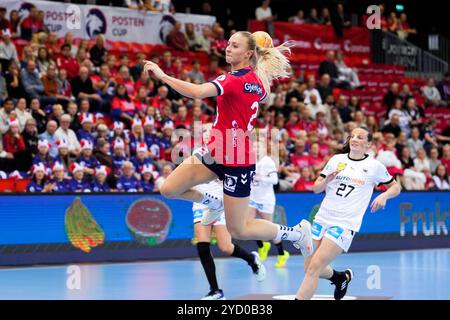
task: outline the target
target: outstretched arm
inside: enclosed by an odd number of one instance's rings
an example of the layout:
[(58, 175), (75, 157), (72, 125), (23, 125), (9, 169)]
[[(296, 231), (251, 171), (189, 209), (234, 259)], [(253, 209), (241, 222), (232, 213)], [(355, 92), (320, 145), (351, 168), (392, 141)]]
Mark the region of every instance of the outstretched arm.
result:
[(150, 61), (145, 60), (144, 72), (152, 72), (155, 77), (165, 83), (178, 92), (182, 95), (191, 98), (195, 99), (197, 98), (201, 99), (209, 97), (213, 97), (218, 95), (217, 89), (212, 83), (196, 84), (181, 80), (171, 77), (164, 73), (158, 65)]

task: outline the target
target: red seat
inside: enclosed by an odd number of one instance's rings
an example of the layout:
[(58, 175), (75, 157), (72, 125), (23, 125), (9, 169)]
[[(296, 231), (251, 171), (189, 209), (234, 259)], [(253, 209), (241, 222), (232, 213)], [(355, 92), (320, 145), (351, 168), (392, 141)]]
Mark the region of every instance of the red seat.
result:
[(15, 192), (15, 180), (13, 179), (0, 179), (0, 192)]
[(15, 183), (15, 191), (18, 192), (23, 192), (25, 191), (27, 186), (30, 181), (30, 179), (17, 179)]

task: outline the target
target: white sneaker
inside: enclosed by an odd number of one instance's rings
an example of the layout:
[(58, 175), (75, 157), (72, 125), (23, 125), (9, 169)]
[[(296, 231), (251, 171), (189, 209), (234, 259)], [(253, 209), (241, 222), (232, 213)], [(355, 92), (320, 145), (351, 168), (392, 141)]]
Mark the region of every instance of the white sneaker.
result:
[(216, 221), (220, 219), (221, 215), (224, 214), (224, 209), (223, 202), (222, 200), (222, 205), (217, 209), (212, 209), (208, 208), (203, 215), (203, 216), (201, 220), (201, 224), (205, 226), (213, 225)]
[(313, 251), (313, 244), (311, 230), (311, 226), (310, 222), (304, 219), (301, 222), (295, 226), (294, 229), (302, 233), (302, 237), (298, 240), (293, 242), (294, 247), (301, 250), (302, 255), (306, 257), (312, 255)]
[(255, 264), (257, 265), (258, 269), (254, 274), (256, 278), (257, 281), (260, 282), (264, 281), (266, 278), (266, 271), (265, 267), (262, 263), (261, 261), (258, 253), (254, 251), (250, 252), (255, 256)]
[(220, 290), (215, 291), (211, 291), (204, 297), (200, 300), (226, 300), (226, 299), (222, 290), (218, 289)]

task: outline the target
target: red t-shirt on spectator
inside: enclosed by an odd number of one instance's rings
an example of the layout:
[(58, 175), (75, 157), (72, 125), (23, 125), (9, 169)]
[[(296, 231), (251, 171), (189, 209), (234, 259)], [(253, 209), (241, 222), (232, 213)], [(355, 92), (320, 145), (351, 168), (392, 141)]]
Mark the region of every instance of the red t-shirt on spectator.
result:
[(448, 173), (450, 174), (450, 159), (448, 160), (447, 160), (443, 158), (441, 158), (441, 162), (446, 168)]
[(121, 77), (117, 77), (116, 80), (117, 84), (123, 84), (127, 89), (128, 95), (130, 96), (134, 96), (135, 94), (135, 89), (134, 82), (130, 79), (125, 79)]
[(300, 169), (310, 166), (311, 161), (309, 155), (304, 155), (298, 156), (294, 154), (292, 154), (290, 159), (292, 164), (296, 166)]
[(118, 110), (118, 109), (125, 113), (126, 113), (132, 116), (135, 114), (136, 110), (136, 108), (133, 102), (128, 102), (127, 100), (118, 98), (119, 97), (114, 97), (112, 100), (111, 106), (112, 110)]
[(302, 129), (302, 128), (299, 122), (293, 124), (293, 123), (288, 122), (287, 124), (286, 122), (285, 129), (286, 129), (288, 133), (290, 138), (296, 138), (298, 134)]
[(5, 151), (9, 153), (15, 154), (16, 152), (23, 151), (26, 149), (23, 137), (20, 135), (18, 139), (16, 139), (13, 143), (11, 135), (7, 133), (4, 137), (4, 151)]
[(69, 58), (61, 55), (57, 58), (56, 62), (57, 66), (59, 69), (63, 69), (67, 71), (67, 77), (69, 80), (74, 78), (78, 75), (79, 71), (79, 65), (78, 61), (74, 58), (70, 57)]
[(314, 181), (307, 181), (300, 178), (301, 179), (298, 179), (294, 186), (293, 190), (296, 191), (313, 191)]

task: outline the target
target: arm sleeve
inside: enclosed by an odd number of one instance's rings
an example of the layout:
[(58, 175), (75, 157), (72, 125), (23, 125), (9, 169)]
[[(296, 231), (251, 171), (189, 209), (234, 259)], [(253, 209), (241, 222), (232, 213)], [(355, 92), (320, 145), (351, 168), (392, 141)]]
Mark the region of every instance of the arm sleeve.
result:
[(386, 184), (387, 184), (391, 183), (394, 179), (391, 175), (387, 170), (386, 168), (381, 162), (377, 161), (377, 165), (376, 169), (375, 178), (374, 180), (377, 185)]
[(337, 170), (337, 160), (335, 156), (333, 156), (327, 163), (324, 168), (320, 173), (320, 177), (321, 176), (324, 178), (328, 176), (328, 175), (336, 170)]
[(216, 88), (219, 96), (222, 95), (227, 94), (228, 90), (229, 92), (230, 85), (232, 81), (232, 76), (228, 74), (224, 74), (222, 75), (221, 75), (211, 82)]

